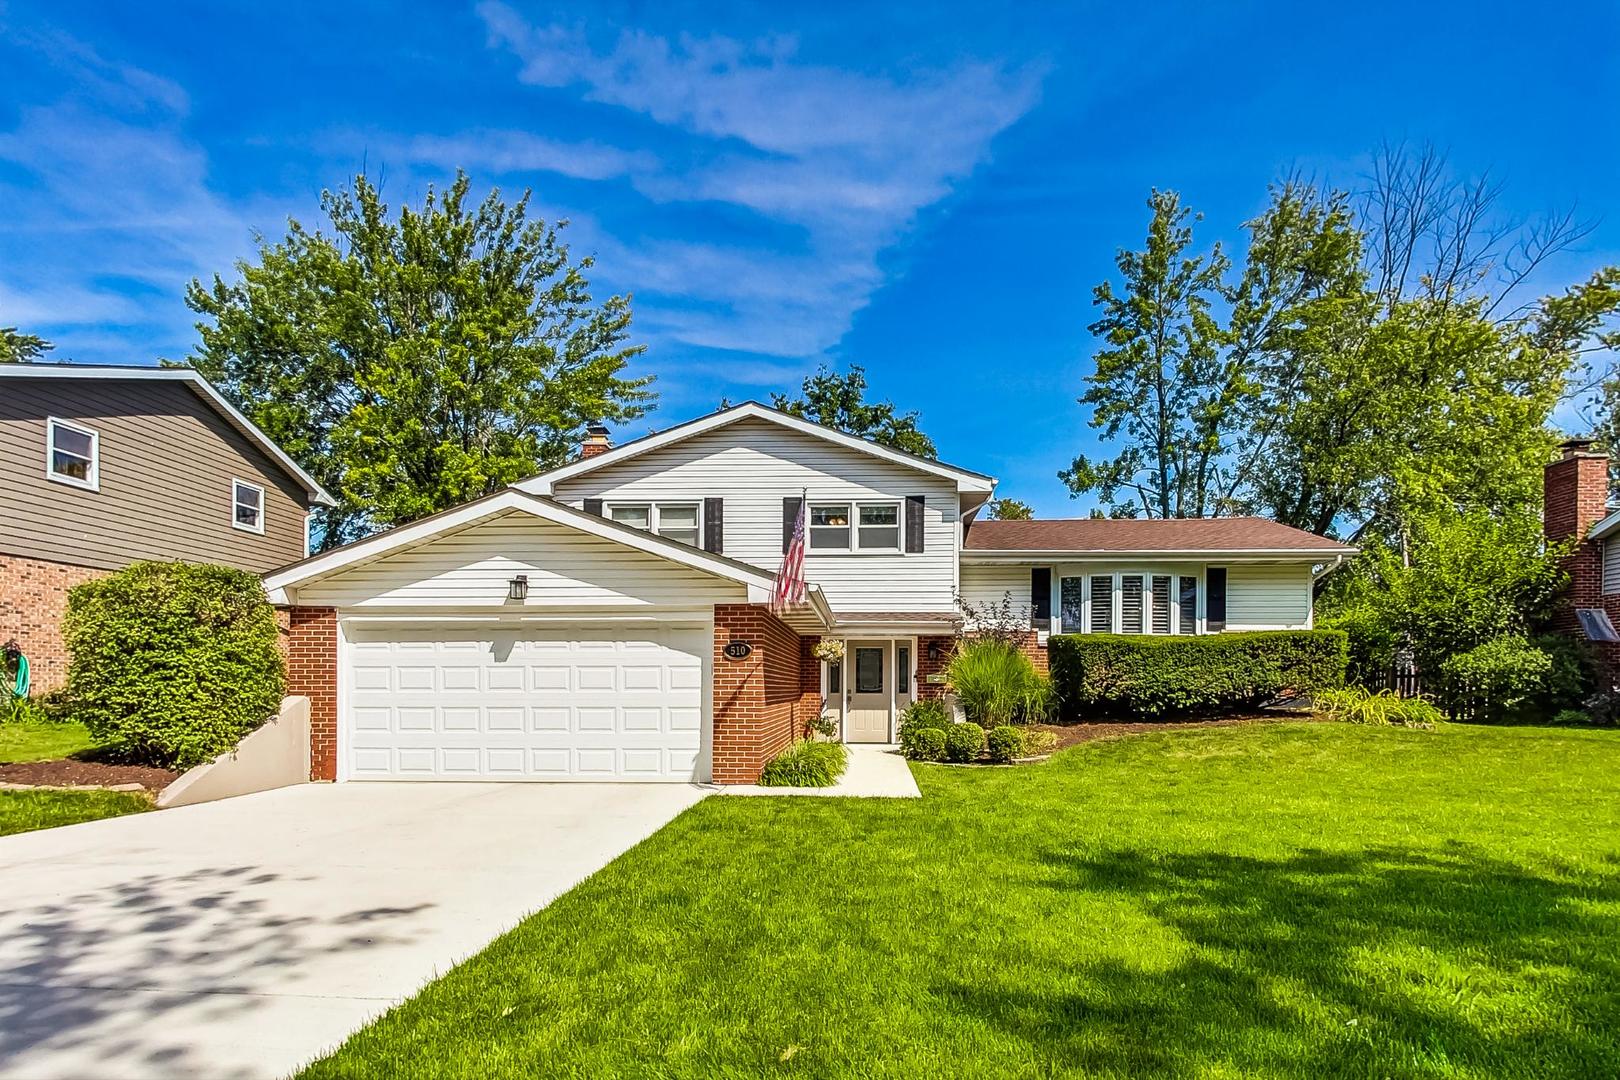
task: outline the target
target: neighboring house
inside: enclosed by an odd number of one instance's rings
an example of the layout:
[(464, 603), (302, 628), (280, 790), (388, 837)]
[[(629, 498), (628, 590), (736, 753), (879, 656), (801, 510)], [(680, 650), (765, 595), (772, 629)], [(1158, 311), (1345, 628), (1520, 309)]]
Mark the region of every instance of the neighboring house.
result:
[(177, 560), (226, 564), (259, 573), (308, 553), (307, 520), (312, 506), (332, 502), (320, 486), (197, 374), (191, 370), (46, 364), (0, 364), (0, 643), (15, 637), (30, 660), (36, 694), (57, 688), (65, 679), (67, 658), (60, 629), (69, 588), (138, 560)]
[[(323, 779), (645, 780), (747, 782), (826, 705), (848, 742), (893, 741), (898, 715), (911, 700), (943, 692), (937, 680), (961, 625), (957, 596), (988, 602), (1008, 593), (1034, 613), (1027, 646), (1042, 664), (1050, 632), (1203, 633), (1311, 626), (1312, 576), (1354, 552), (1346, 546), (1263, 520), (975, 522), (996, 486), (989, 476), (912, 456), (748, 402), (613, 449), (595, 428), (579, 460), (484, 499), (267, 574), (272, 599), (291, 608), (291, 691), (312, 697), (312, 771)], [(778, 616), (769, 609), (774, 578), (803, 500), (807, 502), (809, 601)], [(845, 642), (843, 663), (823, 665), (810, 650), (823, 637)]]
[(1570, 578), (1552, 619), (1552, 629), (1591, 642), (1605, 665), (1607, 681), (1620, 677), (1620, 644), (1614, 631), (1620, 623), (1620, 510), (1609, 507), (1609, 455), (1593, 451), (1593, 440), (1572, 438), (1561, 445), (1561, 457), (1544, 468), (1544, 536), (1551, 542), (1577, 541), (1563, 565)]

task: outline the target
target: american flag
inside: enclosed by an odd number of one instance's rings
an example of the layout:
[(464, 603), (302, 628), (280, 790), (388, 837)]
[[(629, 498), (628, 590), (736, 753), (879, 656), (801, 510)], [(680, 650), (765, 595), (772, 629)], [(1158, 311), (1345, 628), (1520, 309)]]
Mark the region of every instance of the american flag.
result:
[(792, 535), (776, 577), (771, 606), (773, 610), (780, 611), (790, 606), (804, 603), (807, 596), (807, 584), (804, 575), (806, 532), (807, 499), (801, 497)]

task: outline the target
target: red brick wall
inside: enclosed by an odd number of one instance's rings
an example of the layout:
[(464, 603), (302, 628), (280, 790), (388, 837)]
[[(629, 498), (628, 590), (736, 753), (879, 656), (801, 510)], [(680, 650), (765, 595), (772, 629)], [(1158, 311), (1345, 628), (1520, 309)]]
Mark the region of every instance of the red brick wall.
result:
[[(714, 615), (712, 780), (717, 783), (755, 783), (764, 765), (799, 736), (813, 709), (819, 709), (819, 690), (809, 691), (811, 681), (804, 672), (807, 649), (800, 636), (765, 609), (750, 605), (716, 605)], [(724, 655), (724, 645), (733, 640), (747, 641), (754, 649), (746, 660), (731, 660)]]
[(73, 586), (107, 575), (111, 571), (0, 554), (0, 645), (15, 637), (30, 662), (32, 691), (36, 697), (65, 686), (70, 657), (62, 633), (62, 621), (67, 611), (68, 593)]
[(286, 656), (287, 660), (287, 695), (310, 698), (311, 780), (336, 780), (337, 752), (337, 628), (335, 608), (295, 607), (287, 610)]
[[(1608, 489), (1606, 456), (1567, 447), (1562, 458), (1546, 467), (1544, 474), (1544, 533), (1551, 542), (1585, 536), (1593, 524), (1605, 517)], [(1582, 539), (1573, 553), (1565, 559), (1563, 565), (1570, 578), (1565, 604), (1561, 604), (1554, 618), (1554, 624), (1558, 629), (1570, 631), (1578, 628), (1573, 608), (1603, 606), (1602, 583), (1602, 543)]]
[[(929, 676), (943, 673), (949, 662), (956, 645), (956, 638), (952, 636), (918, 637), (916, 647), (915, 668), (916, 672), (915, 695), (918, 699), (937, 699), (943, 697), (947, 687), (941, 682), (930, 682)], [(930, 660), (930, 646), (937, 646), (937, 658)]]

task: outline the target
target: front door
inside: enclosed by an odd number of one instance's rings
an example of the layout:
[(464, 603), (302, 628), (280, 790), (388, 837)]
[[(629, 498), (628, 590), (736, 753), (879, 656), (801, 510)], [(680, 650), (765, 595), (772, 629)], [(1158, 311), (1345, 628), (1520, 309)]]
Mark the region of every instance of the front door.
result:
[(847, 664), (845, 740), (849, 742), (872, 742), (883, 743), (889, 741), (890, 713), (893, 697), (893, 664), (892, 643), (885, 641), (850, 641), (846, 650)]

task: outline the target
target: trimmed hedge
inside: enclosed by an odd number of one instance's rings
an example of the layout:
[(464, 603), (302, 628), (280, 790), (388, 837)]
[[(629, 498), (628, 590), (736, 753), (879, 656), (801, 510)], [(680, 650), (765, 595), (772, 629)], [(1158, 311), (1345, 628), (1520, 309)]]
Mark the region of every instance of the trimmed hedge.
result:
[(944, 751), (946, 760), (955, 763), (966, 763), (976, 760), (985, 747), (985, 734), (983, 728), (971, 721), (952, 725), (945, 733)]
[(764, 767), (759, 781), (761, 786), (792, 787), (828, 787), (833, 785), (844, 772), (847, 764), (847, 750), (842, 743), (818, 741), (800, 741), (776, 756)]
[(1071, 721), (1098, 716), (1133, 714), (1149, 718), (1198, 713), (1216, 713), (1263, 704), (1284, 695), (1343, 686), (1347, 661), (1347, 637), (1341, 630), (1239, 632), (1207, 636), (1055, 635), (1049, 641), (1050, 665), (1063, 719)]
[(139, 561), (110, 576), (72, 588), (63, 632), (72, 655), (68, 678), (68, 695), (74, 715), (100, 740), (116, 741), (136, 761), (184, 770), (230, 750), (277, 712), (285, 683), (275, 615), (257, 575), (218, 565)]

